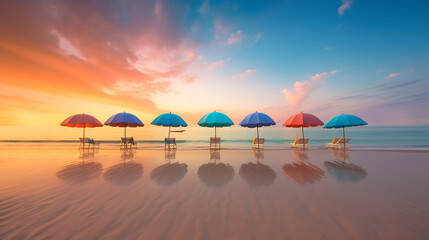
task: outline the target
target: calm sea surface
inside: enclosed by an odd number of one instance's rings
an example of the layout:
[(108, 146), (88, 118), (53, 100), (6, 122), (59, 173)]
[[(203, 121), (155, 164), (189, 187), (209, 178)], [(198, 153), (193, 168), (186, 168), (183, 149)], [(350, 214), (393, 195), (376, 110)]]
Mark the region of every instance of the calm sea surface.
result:
[[(351, 137), (350, 146), (355, 149), (385, 149), (408, 150), (429, 150), (429, 127), (377, 127), (366, 126), (362, 127), (356, 127), (346, 128), (346, 137)], [(231, 149), (251, 149), (252, 138), (256, 137), (256, 129), (243, 128), (235, 126), (227, 128), (217, 128), (217, 136), (221, 136), (222, 142), (222, 148)], [(265, 149), (288, 149), (291, 142), (297, 137), (301, 137), (301, 129), (294, 129), (278, 126), (274, 127), (265, 127), (259, 129), (260, 137), (264, 137), (266, 142)], [(189, 127), (183, 129), (187, 131), (180, 133), (172, 133), (172, 137), (176, 137), (180, 149), (206, 149), (209, 144), (209, 138), (214, 135), (214, 128)], [(134, 136), (139, 148), (154, 149), (163, 149), (163, 138), (167, 136), (168, 128), (157, 127), (155, 131), (151, 131), (149, 135), (143, 127), (137, 130), (132, 129), (128, 130), (128, 136)], [(335, 137), (342, 137), (342, 129), (324, 129), (319, 127), (317, 128), (304, 128), (305, 136), (310, 138), (309, 146), (312, 148), (320, 149), (325, 147), (326, 143), (331, 141)], [(56, 140), (52, 141), (42, 140), (22, 141), (18, 140), (16, 141), (0, 141), (0, 148), (20, 147), (21, 146), (29, 147), (32, 143), (37, 147), (43, 146), (39, 143), (46, 143), (44, 146), (50, 148), (57, 144), (55, 148), (76, 148), (76, 140)], [(117, 149), (122, 132), (118, 130), (119, 136), (115, 139), (97, 139), (97, 135), (91, 135), (92, 128), (88, 134), (96, 140), (101, 143), (101, 147), (105, 149)], [(81, 135), (76, 135), (77, 140)]]

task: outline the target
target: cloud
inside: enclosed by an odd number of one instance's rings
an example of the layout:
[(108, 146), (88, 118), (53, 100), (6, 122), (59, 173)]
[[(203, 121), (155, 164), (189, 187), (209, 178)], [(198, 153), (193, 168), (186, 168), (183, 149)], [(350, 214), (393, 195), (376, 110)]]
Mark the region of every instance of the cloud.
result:
[(255, 36), (255, 43), (259, 41), (262, 37), (262, 33), (257, 33)]
[(386, 78), (385, 76), (385, 79), (390, 79), (396, 77), (400, 75), (400, 73), (393, 73), (389, 74)]
[(338, 9), (338, 13), (339, 15), (343, 15), (345, 10), (350, 8), (352, 3), (354, 3), (350, 0), (342, 0), (342, 4)]
[(237, 30), (236, 32), (231, 33), (231, 34), (227, 40), (227, 45), (230, 45), (243, 41), (245, 37), (242, 31), (241, 30)]
[(220, 60), (215, 62), (210, 63), (208, 67), (207, 68), (208, 70), (212, 70), (220, 66), (223, 66), (225, 62), (224, 60)]
[(318, 74), (315, 75), (310, 78), (310, 80), (304, 81), (302, 82), (296, 81), (294, 85), (294, 90), (283, 89), (282, 92), (285, 96), (287, 101), (294, 106), (298, 106), (306, 99), (309, 94), (313, 91), (330, 76), (336, 73), (338, 71), (334, 70), (330, 72), (325, 72)]
[(256, 70), (253, 70), (249, 69), (245, 71), (246, 72), (236, 74), (231, 78), (235, 79), (242, 79), (242, 78), (254, 76), (256, 72)]

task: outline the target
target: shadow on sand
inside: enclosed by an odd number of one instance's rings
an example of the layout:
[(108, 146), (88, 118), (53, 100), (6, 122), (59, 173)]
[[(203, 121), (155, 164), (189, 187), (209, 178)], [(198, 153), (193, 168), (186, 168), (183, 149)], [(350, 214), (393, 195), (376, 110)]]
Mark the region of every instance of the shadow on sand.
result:
[(282, 169), (285, 177), (294, 183), (302, 185), (309, 184), (313, 184), (321, 180), (325, 173), (322, 169), (306, 161), (309, 159), (307, 150), (295, 149), (291, 151), (293, 152), (297, 158), (297, 160), (290, 163), (285, 164)]
[(119, 163), (108, 168), (103, 175), (105, 180), (115, 185), (129, 185), (133, 183), (141, 177), (143, 173), (143, 165), (140, 163), (133, 161), (124, 161)]
[(74, 184), (79, 183), (88, 182), (95, 179), (101, 175), (103, 170), (101, 164), (93, 161), (85, 162), (82, 161), (64, 166), (61, 170), (56, 173), (57, 177), (61, 180), (68, 183)]

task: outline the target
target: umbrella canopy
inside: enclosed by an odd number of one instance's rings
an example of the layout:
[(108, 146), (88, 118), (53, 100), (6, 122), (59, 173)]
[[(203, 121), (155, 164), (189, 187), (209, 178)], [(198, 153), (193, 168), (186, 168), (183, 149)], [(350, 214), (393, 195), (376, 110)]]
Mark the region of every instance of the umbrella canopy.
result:
[[(259, 139), (259, 127), (276, 125), (276, 123), (267, 115), (263, 113), (261, 113), (256, 112), (248, 115), (238, 124), (243, 127), (254, 128), (256, 127), (257, 129), (257, 138)], [(258, 142), (258, 149), (259, 147), (259, 141)]]
[(356, 116), (352, 115), (348, 115), (342, 114), (343, 115), (339, 115), (333, 118), (324, 125), (324, 128), (341, 128), (346, 127), (359, 126), (368, 125), (368, 123)]
[(118, 113), (110, 117), (104, 124), (105, 125), (106, 125), (114, 127), (143, 127), (144, 125), (139, 118), (134, 115), (129, 113), (124, 112), (122, 113)]
[(321, 126), (324, 124), (320, 119), (313, 115), (308, 113), (301, 113), (303, 112), (293, 115), (282, 125), (286, 127), (297, 128), (301, 127), (302, 129), (302, 136), (304, 139), (304, 132), (303, 128), (306, 127), (314, 127)]
[(263, 113), (261, 113), (256, 112), (248, 115), (239, 123), (240, 126), (245, 127), (251, 128), (276, 125), (276, 124), (272, 119), (272, 118), (267, 115)]
[(143, 127), (144, 125), (139, 118), (134, 115), (129, 113), (124, 112), (122, 113), (118, 113), (110, 117), (104, 124), (105, 125), (115, 127), (124, 127), (124, 138), (126, 138), (126, 127)]
[(69, 117), (63, 121), (60, 125), (63, 126), (70, 127), (83, 128), (87, 128), (102, 127), (103, 125), (99, 120), (92, 116), (87, 114), (77, 114)]
[(169, 138), (170, 138), (171, 127), (186, 127), (188, 126), (186, 122), (179, 116), (170, 112), (171, 113), (167, 113), (159, 115), (158, 117), (153, 120), (151, 124), (153, 125), (160, 126), (169, 127), (168, 139)]
[[(343, 139), (345, 139), (345, 132), (344, 128), (346, 127), (359, 126), (367, 125), (369, 124), (357, 116), (351, 115), (343, 114), (337, 116), (333, 118), (324, 125), (324, 128), (329, 128), (327, 129), (336, 128), (342, 128), (343, 130)], [(344, 151), (345, 149), (345, 140), (344, 142)]]
[(214, 111), (203, 116), (198, 123), (199, 126), (203, 127), (207, 127), (211, 128), (214, 127), (215, 129), (215, 138), (216, 136), (216, 128), (219, 127), (228, 127), (234, 125), (233, 121), (226, 115), (222, 113)]
[(324, 125), (324, 124), (320, 119), (313, 115), (308, 113), (302, 113), (302, 112), (294, 115), (289, 118), (282, 126), (295, 128), (304, 127), (315, 127)]
[[(103, 125), (99, 120), (92, 116), (87, 114), (77, 114), (69, 117), (63, 121), (60, 125), (63, 126), (70, 127), (83, 128), (83, 138), (85, 138), (85, 128), (103, 127)], [(85, 146), (85, 142), (83, 142), (83, 146)]]

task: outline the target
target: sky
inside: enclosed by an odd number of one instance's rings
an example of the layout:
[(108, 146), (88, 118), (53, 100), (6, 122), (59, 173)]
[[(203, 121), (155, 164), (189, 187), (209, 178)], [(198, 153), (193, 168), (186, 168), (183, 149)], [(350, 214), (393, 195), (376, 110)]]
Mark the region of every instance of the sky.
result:
[(191, 127), (206, 113), (216, 110), (227, 114), (236, 124), (248, 114), (256, 111), (268, 114), (280, 125), (295, 113), (303, 111), (315, 114), (324, 122), (341, 113), (358, 115), (372, 126), (429, 125), (429, 14), (429, 3), (422, 1), (370, 1), (366, 0), (286, 1), (88, 1), (55, 1), (51, 0), (29, 1), (0, 1), (0, 125), (2, 129), (35, 126), (56, 126), (68, 116), (79, 113), (91, 114), (103, 122), (113, 114), (125, 111), (135, 114), (147, 125), (159, 114), (169, 112), (180, 114)]

